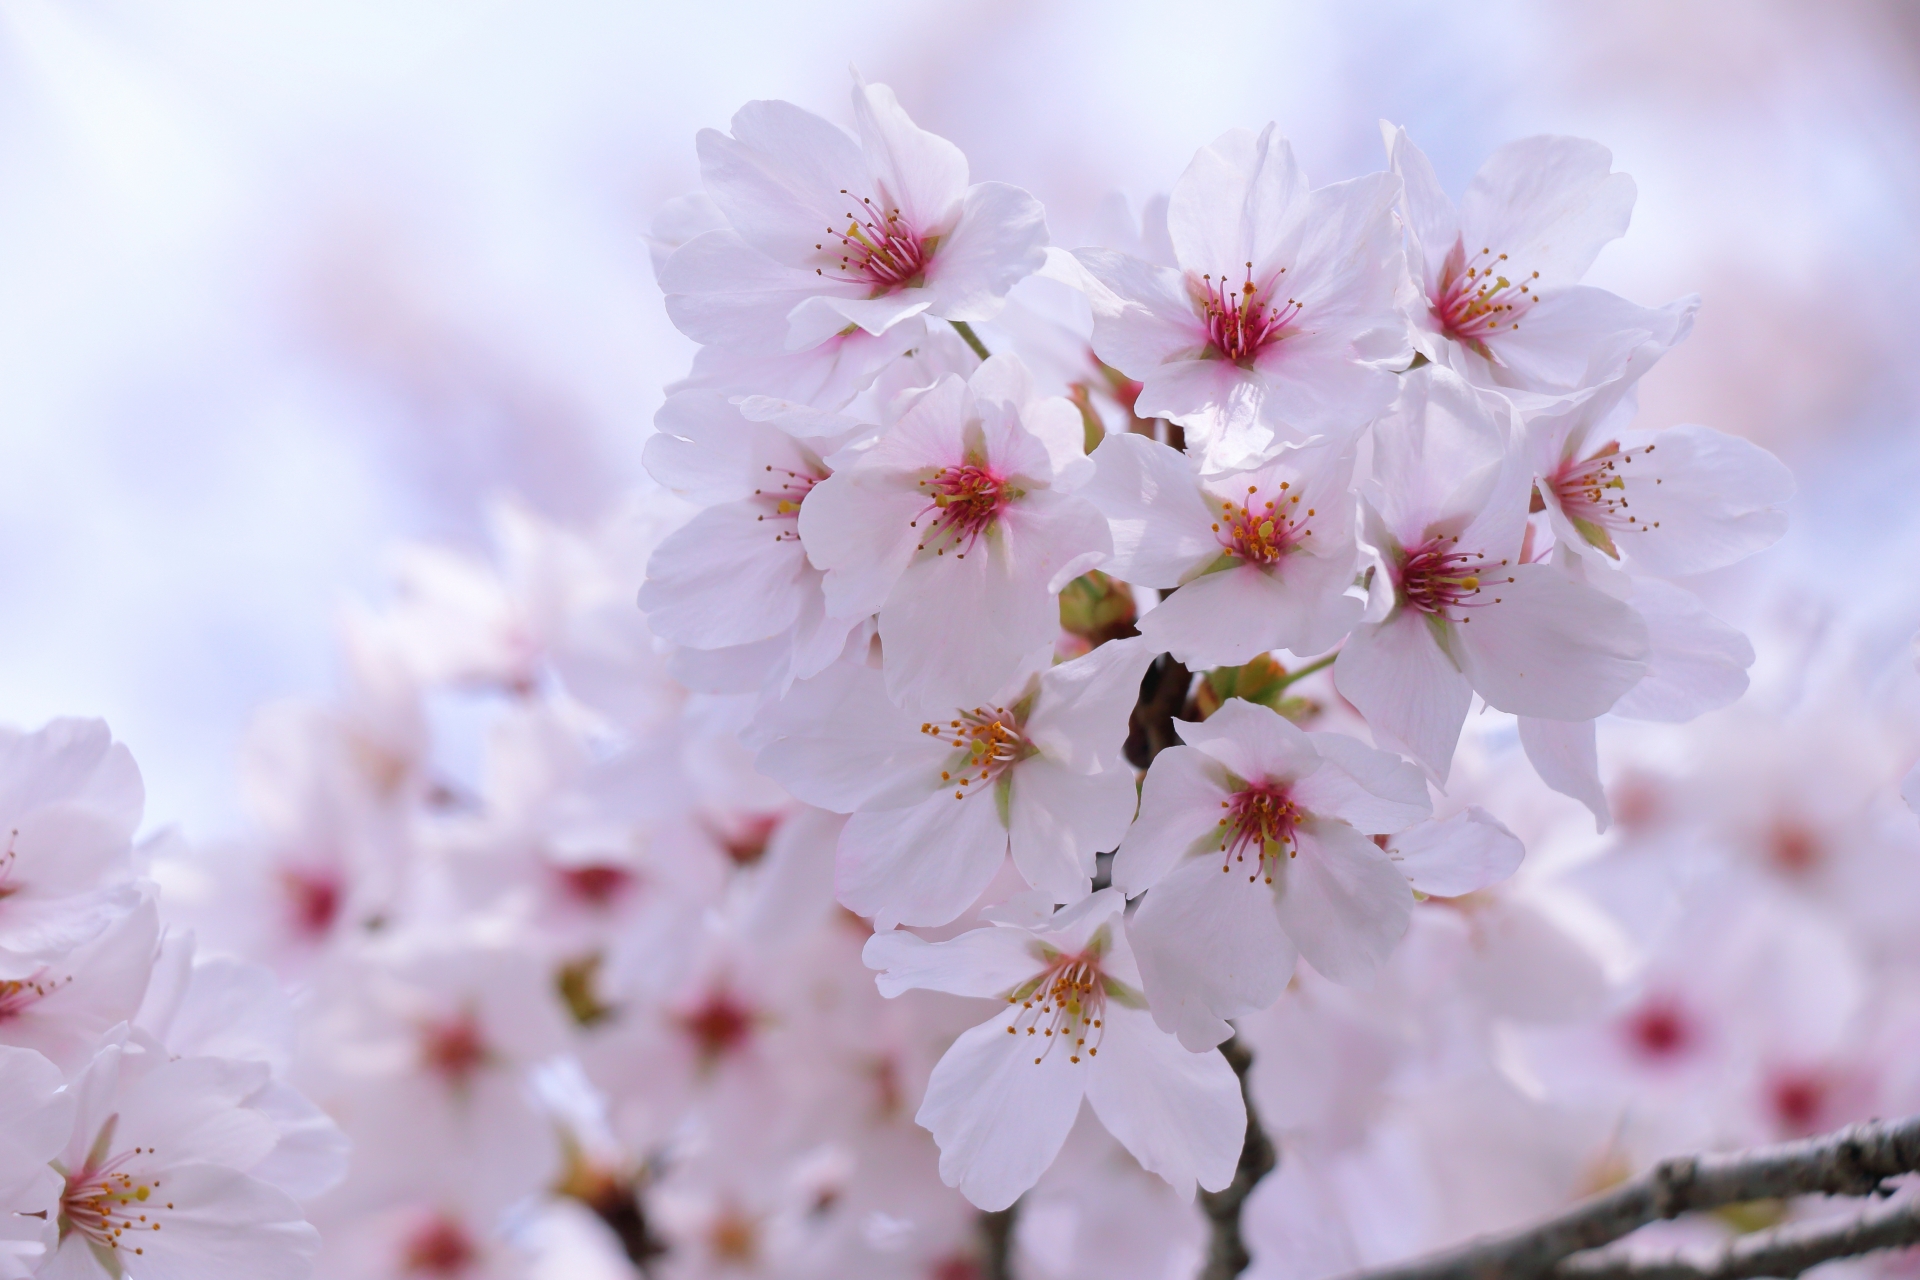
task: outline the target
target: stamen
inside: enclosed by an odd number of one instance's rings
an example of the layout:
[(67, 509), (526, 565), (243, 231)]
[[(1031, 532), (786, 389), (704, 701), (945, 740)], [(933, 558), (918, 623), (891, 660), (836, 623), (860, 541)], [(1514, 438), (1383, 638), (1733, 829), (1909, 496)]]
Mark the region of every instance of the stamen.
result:
[(769, 464), (764, 468), (770, 477), (765, 486), (754, 490), (754, 496), (765, 509), (755, 520), (762, 522), (772, 521), (775, 525), (774, 537), (776, 541), (800, 542), (797, 519), (802, 503), (815, 485), (828, 476), (823, 467), (819, 472), (790, 470)]
[[(1587, 458), (1564, 463), (1550, 481), (1563, 511), (1589, 543), (1617, 558), (1619, 553), (1612, 540), (1613, 533), (1646, 532), (1659, 527), (1659, 521), (1644, 521), (1630, 510), (1626, 470), (1635, 456), (1646, 456), (1656, 448), (1651, 444), (1622, 452), (1617, 442), (1609, 442)], [(1662, 483), (1661, 478), (1655, 477), (1654, 484)]]
[[(816, 244), (815, 249), (827, 257), (827, 265), (815, 269), (818, 276), (832, 269), (837, 278), (870, 285), (875, 298), (919, 281), (932, 254), (933, 238), (922, 237), (905, 221), (899, 208), (883, 206), (868, 197), (860, 196), (857, 207), (845, 213), (845, 230), (826, 227), (828, 239)], [(843, 189), (840, 194), (852, 197), (852, 193)]]
[(941, 557), (950, 549), (956, 550), (957, 558), (963, 558), (980, 536), (992, 528), (1002, 510), (1022, 494), (1004, 478), (982, 464), (968, 462), (944, 468), (917, 485), (930, 500), (930, 505), (921, 510), (909, 526), (917, 528), (931, 515), (915, 551), (933, 550)]
[(1305, 522), (1317, 513), (1312, 509), (1300, 511), (1301, 494), (1289, 494), (1290, 482), (1281, 482), (1277, 496), (1269, 500), (1260, 500), (1258, 486), (1248, 485), (1246, 498), (1237, 502), (1220, 500), (1220, 520), (1212, 527), (1226, 553), (1244, 562), (1257, 565), (1272, 565), (1298, 547), (1312, 532)]
[(967, 711), (958, 711), (955, 718), (943, 726), (928, 722), (921, 724), (921, 732), (937, 739), (959, 753), (941, 773), (942, 782), (954, 782), (960, 789), (955, 792), (955, 799), (965, 798), (969, 786), (994, 782), (1010, 767), (1035, 753), (1035, 749), (1023, 736), (1020, 716), (1003, 707), (977, 708)]
[(1033, 1062), (1037, 1066), (1060, 1044), (1066, 1044), (1071, 1063), (1080, 1063), (1082, 1054), (1092, 1059), (1104, 1037), (1104, 1017), (1107, 992), (1097, 953), (1085, 952), (1073, 955), (1058, 955), (1042, 974), (1007, 997), (1008, 1003), (1021, 1006), (1007, 1029), (1010, 1035), (1042, 1035), (1044, 1043)]
[(1443, 265), (1438, 294), (1431, 302), (1431, 312), (1443, 331), (1484, 358), (1496, 359), (1485, 343), (1489, 337), (1519, 329), (1519, 318), (1540, 299), (1533, 286), (1540, 272), (1523, 273), (1506, 266), (1508, 255), (1484, 247), (1469, 260), (1463, 242), (1457, 240)]
[(1272, 884), (1272, 869), (1268, 862), (1277, 862), (1281, 855), (1297, 856), (1295, 829), (1304, 814), (1292, 801), (1286, 787), (1268, 782), (1249, 785), (1221, 804), (1228, 813), (1219, 821), (1223, 873), (1230, 873), (1238, 863), (1244, 867), (1248, 852), (1255, 857), (1247, 879), (1250, 884), (1263, 878), (1267, 884)]
[(1406, 551), (1397, 573), (1400, 598), (1408, 607), (1449, 622), (1467, 622), (1467, 616), (1457, 616), (1455, 611), (1502, 603), (1502, 597), (1481, 598), (1488, 587), (1515, 581), (1513, 577), (1497, 573), (1509, 564), (1505, 559), (1491, 565), (1481, 553), (1457, 551), (1458, 537), (1436, 537)]
[(1286, 329), (1303, 312), (1303, 305), (1291, 297), (1276, 305), (1271, 291), (1279, 281), (1277, 276), (1262, 287), (1253, 282), (1253, 262), (1245, 263), (1245, 278), (1239, 286), (1232, 285), (1224, 273), (1217, 279), (1206, 273), (1197, 289), (1211, 349), (1221, 358), (1238, 364), (1249, 360), (1264, 346), (1287, 336)]

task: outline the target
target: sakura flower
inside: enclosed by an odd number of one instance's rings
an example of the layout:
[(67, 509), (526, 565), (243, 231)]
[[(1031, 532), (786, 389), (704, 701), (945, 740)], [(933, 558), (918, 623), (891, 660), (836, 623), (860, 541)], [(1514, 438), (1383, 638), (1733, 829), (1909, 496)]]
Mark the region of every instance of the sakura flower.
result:
[(1146, 1010), (1123, 922), (1124, 898), (1106, 888), (1033, 927), (999, 923), (936, 944), (898, 931), (875, 934), (862, 953), (884, 996), (918, 988), (1000, 1000), (1002, 1013), (962, 1034), (934, 1068), (917, 1118), (941, 1147), (940, 1177), (984, 1210), (1002, 1209), (1035, 1183), (1061, 1149), (1085, 1099), (1108, 1131), (1149, 1171), (1166, 1180), (1183, 1199), (1197, 1186), (1214, 1191), (1229, 1183), (1245, 1135), (1246, 1115), (1237, 1080), (1222, 1056), (1190, 1053), (1154, 1025)]
[(1622, 379), (1631, 360), (1649, 363), (1688, 335), (1700, 299), (1691, 296), (1659, 309), (1642, 308), (1608, 292), (1577, 284), (1602, 247), (1626, 232), (1636, 188), (1629, 176), (1611, 172), (1612, 153), (1595, 142), (1543, 135), (1510, 143), (1494, 153), (1476, 174), (1457, 209), (1441, 187), (1430, 163), (1399, 128), (1386, 134), (1390, 164), (1402, 180), (1412, 274), (1424, 297), (1412, 310), (1416, 346), (1428, 359), (1452, 368), (1478, 385), (1502, 388), (1518, 401), (1534, 406)]
[(55, 1247), (62, 1178), (48, 1165), (64, 1148), (72, 1128), (74, 1099), (62, 1090), (63, 1079), (57, 1067), (32, 1050), (0, 1046), (0, 1280), (26, 1280)]
[(59, 1202), (60, 1250), (43, 1273), (71, 1277), (241, 1276), (291, 1280), (309, 1275), (319, 1238), (291, 1197), (248, 1172), (272, 1152), (280, 1137), (273, 1120), (248, 1103), (268, 1074), (265, 1065), (199, 1057), (175, 1058), (138, 1032), (107, 1042), (68, 1088), (76, 1104), (76, 1121), (55, 1166), (66, 1180)]
[(798, 532), (814, 565), (824, 571), (828, 614), (854, 619), (877, 612), (889, 697), (935, 707), (983, 704), (1045, 666), (1059, 628), (1057, 594), (1064, 585), (1106, 557), (1112, 547), (1105, 520), (1094, 506), (1071, 491), (1093, 470), (1077, 449), (1082, 436), (1078, 412), (1062, 398), (1034, 398), (1026, 369), (1011, 357), (994, 357), (965, 382), (951, 374), (911, 398), (875, 443), (812, 488), (799, 516)]
[(785, 637), (792, 677), (811, 677), (840, 654), (855, 618), (827, 618), (820, 571), (811, 566), (799, 530), (799, 514), (814, 487), (832, 473), (823, 459), (842, 447), (859, 427), (836, 420), (823, 424), (834, 436), (796, 435), (771, 423), (747, 420), (739, 409), (711, 393), (684, 392), (667, 401), (655, 422), (660, 431), (648, 443), (646, 462), (657, 480), (710, 504), (654, 551), (639, 599), (654, 632), (669, 641), (703, 649), (720, 649)]
[[(856, 81), (852, 96), (857, 138), (801, 108), (779, 101), (750, 102), (733, 117), (731, 135), (705, 129), (696, 138), (706, 191), (729, 225), (689, 239), (663, 263), (658, 273), (673, 323), (696, 341), (763, 353), (810, 352), (858, 330), (876, 338), (922, 314), (957, 322), (991, 319), (1012, 285), (1042, 265), (1046, 232), (1042, 209), (1025, 191), (998, 183), (969, 184), (967, 162), (956, 146), (913, 125), (888, 87)], [(882, 342), (864, 342), (855, 359), (865, 371), (896, 352)]]
[(1142, 435), (1109, 436), (1095, 452), (1096, 477), (1085, 492), (1107, 516), (1114, 534), (1115, 556), (1103, 570), (1126, 581), (1173, 592), (1140, 621), (1141, 634), (1191, 668), (1238, 665), (1274, 648), (1312, 654), (1336, 644), (1360, 618), (1362, 602), (1345, 594), (1357, 571), (1351, 447), (1331, 440), (1283, 448), (1273, 460), (1251, 470), (1197, 476), (1188, 458)]
[(1362, 490), (1367, 537), (1385, 564), (1375, 584), (1385, 598), (1385, 616), (1357, 627), (1334, 666), (1336, 685), (1376, 733), (1400, 745), (1443, 780), (1474, 692), (1500, 710), (1548, 720), (1583, 721), (1607, 711), (1647, 670), (1648, 639), (1645, 625), (1629, 606), (1549, 565), (1521, 563), (1531, 476), (1522, 456), (1510, 443), (1511, 414), (1505, 402), (1483, 396), (1457, 375), (1435, 366), (1408, 373), (1396, 410), (1374, 426), (1374, 473)]
[(139, 893), (130, 880), (131, 837), (140, 819), (144, 797), (139, 773), (125, 747), (113, 742), (104, 722), (62, 719), (29, 734), (0, 726), (0, 979), (28, 980), (44, 966), (97, 936), (139, 901)]
[(1792, 474), (1771, 453), (1747, 441), (1702, 426), (1682, 425), (1651, 432), (1630, 427), (1636, 399), (1632, 386), (1614, 386), (1585, 399), (1530, 415), (1527, 425), (1527, 445), (1536, 474), (1536, 488), (1560, 543), (1589, 556), (1603, 556), (1634, 573), (1679, 578), (1727, 566), (1771, 545), (1786, 531), (1785, 505), (1795, 492)]
[(1259, 135), (1234, 129), (1199, 151), (1172, 191), (1166, 219), (1178, 268), (1159, 267), (1112, 250), (1081, 250), (1075, 255), (1092, 277), (1088, 290), (1095, 310), (1093, 348), (1103, 361), (1143, 384), (1133, 411), (1178, 422), (1208, 469), (1248, 465), (1268, 455), (1276, 443), (1358, 428), (1385, 407), (1395, 393), (1392, 372), (1412, 358), (1406, 323), (1394, 305), (1405, 262), (1393, 211), (1399, 181), (1385, 172), (1310, 191), (1287, 142), (1270, 123)]
[(1139, 684), (1156, 650), (1138, 639), (1106, 643), (1081, 658), (1053, 667), (986, 705), (962, 706), (931, 720), (901, 709), (887, 699), (880, 671), (845, 663), (796, 693), (769, 721), (789, 730), (761, 751), (759, 766), (808, 802), (853, 814), (840, 836), (835, 878), (839, 902), (887, 929), (898, 923), (938, 926), (956, 918), (984, 892), (1009, 855), (1024, 879), (1054, 902), (1072, 902), (1088, 893), (1097, 853), (1115, 846), (1134, 815), (1134, 774), (1121, 753)]
[(152, 899), (143, 902), (92, 941), (18, 979), (0, 979), (0, 1044), (36, 1049), (66, 1071), (77, 1070), (92, 1057), (103, 1035), (134, 1016), (146, 991), (157, 948), (160, 921)]
[(1201, 723), (1174, 722), (1184, 744), (1158, 753), (1143, 784), (1141, 815), (1115, 855), (1114, 885), (1129, 896), (1149, 891), (1129, 925), (1156, 1022), (1194, 1052), (1210, 1048), (1232, 1033), (1224, 1019), (1265, 1008), (1278, 997), (1293, 972), (1296, 950), (1326, 976), (1345, 982), (1365, 982), (1404, 935), (1414, 898), (1406, 876), (1369, 837), (1404, 830), (1430, 815), (1425, 783), (1416, 767), (1342, 734), (1305, 732), (1271, 709), (1234, 698)]

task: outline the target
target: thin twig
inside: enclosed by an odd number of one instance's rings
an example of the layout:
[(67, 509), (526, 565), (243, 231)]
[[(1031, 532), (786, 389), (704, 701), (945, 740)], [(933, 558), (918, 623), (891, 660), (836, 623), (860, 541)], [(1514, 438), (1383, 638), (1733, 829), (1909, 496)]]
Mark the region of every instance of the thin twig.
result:
[(1543, 1276), (1569, 1255), (1605, 1245), (1648, 1223), (1693, 1211), (1752, 1201), (1813, 1194), (1861, 1195), (1880, 1190), (1885, 1180), (1920, 1170), (1920, 1115), (1899, 1121), (1854, 1125), (1835, 1134), (1738, 1153), (1691, 1156), (1663, 1161), (1652, 1170), (1545, 1222), (1504, 1235), (1483, 1238), (1425, 1258), (1355, 1274), (1353, 1280), (1529, 1280)]
[(1020, 1203), (1017, 1199), (1013, 1204), (1002, 1210), (981, 1212), (978, 1216), (977, 1225), (981, 1243), (981, 1263), (979, 1271), (982, 1280), (1012, 1280), (1011, 1258), (1013, 1231)]
[(1257, 1183), (1277, 1166), (1277, 1152), (1258, 1120), (1247, 1079), (1253, 1054), (1234, 1036), (1223, 1043), (1219, 1049), (1239, 1079), (1247, 1113), (1247, 1131), (1233, 1181), (1219, 1192), (1202, 1192), (1199, 1199), (1211, 1228), (1206, 1262), (1198, 1280), (1229, 1280), (1240, 1275), (1251, 1261), (1241, 1230), (1241, 1209)]
[(1894, 1204), (1876, 1206), (1846, 1219), (1798, 1222), (1747, 1235), (1712, 1253), (1678, 1252), (1633, 1259), (1614, 1249), (1577, 1255), (1560, 1263), (1554, 1275), (1571, 1280), (1752, 1280), (1761, 1276), (1788, 1280), (1821, 1263), (1882, 1250), (1920, 1245), (1920, 1200), (1907, 1199)]
[(950, 325), (976, 354), (984, 361), (990, 358), (989, 350), (967, 322), (949, 320)]

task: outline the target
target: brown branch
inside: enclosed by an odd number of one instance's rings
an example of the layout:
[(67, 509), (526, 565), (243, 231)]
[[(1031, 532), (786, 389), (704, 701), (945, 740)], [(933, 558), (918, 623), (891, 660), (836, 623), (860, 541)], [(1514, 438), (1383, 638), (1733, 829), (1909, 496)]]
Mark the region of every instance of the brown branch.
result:
[(1836, 1221), (1798, 1222), (1744, 1236), (1713, 1252), (1676, 1252), (1632, 1259), (1616, 1249), (1587, 1253), (1564, 1260), (1553, 1274), (1572, 1280), (1753, 1280), (1762, 1276), (1786, 1280), (1822, 1263), (1891, 1248), (1902, 1248), (1920, 1244), (1920, 1200), (1909, 1200), (1873, 1207), (1858, 1215)]
[(1201, 1192), (1199, 1199), (1210, 1226), (1207, 1260), (1198, 1280), (1231, 1280), (1243, 1272), (1251, 1260), (1241, 1232), (1240, 1219), (1242, 1207), (1257, 1183), (1277, 1166), (1277, 1152), (1258, 1120), (1247, 1079), (1253, 1054), (1234, 1036), (1223, 1043), (1219, 1049), (1239, 1079), (1247, 1113), (1247, 1132), (1233, 1181), (1219, 1192)]
[(1516, 1232), (1483, 1238), (1421, 1259), (1354, 1274), (1353, 1280), (1530, 1280), (1544, 1276), (1572, 1254), (1605, 1245), (1650, 1222), (1738, 1203), (1813, 1194), (1862, 1195), (1881, 1190), (1886, 1180), (1920, 1170), (1920, 1118), (1855, 1125), (1832, 1135), (1736, 1153), (1682, 1157), (1663, 1161), (1652, 1170), (1547, 1221)]
[(1014, 1274), (1011, 1263), (1013, 1231), (1021, 1201), (1017, 1200), (1003, 1210), (979, 1212), (977, 1222), (981, 1251), (979, 1271), (982, 1280), (1012, 1280)]

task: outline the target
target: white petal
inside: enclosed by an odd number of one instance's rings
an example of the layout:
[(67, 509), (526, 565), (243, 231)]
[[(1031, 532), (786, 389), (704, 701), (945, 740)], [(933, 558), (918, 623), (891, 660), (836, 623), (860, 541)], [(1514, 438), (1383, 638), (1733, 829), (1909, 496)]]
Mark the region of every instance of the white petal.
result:
[(1128, 935), (1134, 949), (1155, 1023), (1195, 1053), (1210, 1049), (1233, 1033), (1225, 1020), (1267, 1008), (1280, 996), (1293, 972), (1296, 952), (1276, 917), (1273, 892), (1263, 881), (1248, 882), (1261, 864), (1229, 864), (1223, 873), (1224, 854), (1191, 857), (1156, 883), (1128, 922)]
[(1635, 577), (1629, 601), (1648, 626), (1651, 651), (1648, 674), (1614, 704), (1613, 713), (1631, 718), (1679, 724), (1736, 701), (1748, 688), (1748, 670), (1755, 658), (1753, 646), (1742, 633), (1713, 616), (1691, 592), (1658, 580)]
[(1105, 642), (1086, 655), (1052, 667), (1040, 676), (1040, 692), (1025, 728), (1028, 738), (1047, 758), (1077, 774), (1124, 767), (1122, 751), (1141, 684), (1158, 651), (1139, 638)]
[(1322, 760), (1321, 767), (1295, 784), (1294, 795), (1312, 813), (1340, 819), (1365, 834), (1383, 834), (1401, 830), (1428, 817), (1432, 807), (1421, 771), (1396, 755), (1374, 749), (1345, 734), (1317, 732), (1307, 735)]
[(1280, 922), (1303, 957), (1326, 977), (1344, 984), (1365, 984), (1385, 961), (1407, 930), (1413, 899), (1407, 879), (1380, 848), (1345, 824), (1332, 821), (1315, 821), (1304, 825), (1297, 834), (1297, 854), (1276, 862)]
[(1554, 791), (1580, 801), (1594, 814), (1597, 833), (1604, 834), (1611, 822), (1610, 807), (1599, 776), (1594, 721), (1545, 720), (1522, 716), (1518, 720), (1519, 737), (1528, 758), (1541, 780)]
[(1509, 566), (1509, 581), (1484, 583), (1475, 600), (1492, 602), (1469, 610), (1455, 629), (1464, 672), (1488, 704), (1514, 714), (1564, 720), (1586, 720), (1605, 712), (1646, 673), (1649, 649), (1646, 626), (1629, 606), (1543, 563)]
[(978, 899), (997, 873), (1007, 853), (1007, 836), (990, 783), (978, 793), (959, 799), (946, 790), (911, 808), (873, 810), (852, 814), (841, 835), (835, 867), (836, 898), (855, 913), (872, 917), (881, 929), (900, 923), (921, 926), (943, 925), (955, 919)]
[(1042, 1035), (1008, 1034), (1015, 1017), (1012, 1010), (961, 1035), (933, 1069), (916, 1121), (931, 1132), (941, 1151), (939, 1170), (943, 1182), (958, 1189), (978, 1208), (993, 1211), (1007, 1207), (1038, 1180), (1058, 1153), (1075, 1121), (1085, 1091), (1090, 1059), (1073, 1065), (1062, 1045), (1045, 1053)]
[(857, 662), (839, 662), (811, 680), (798, 681), (780, 701), (763, 708), (753, 727), (753, 736), (763, 744), (756, 758), (757, 767), (806, 803), (845, 814), (878, 801), (898, 805), (918, 800), (939, 783), (938, 774), (951, 749), (919, 729), (920, 722), (888, 701), (880, 673)]
[(1207, 332), (1178, 272), (1123, 253), (1097, 249), (1081, 249), (1073, 257), (1094, 281), (1098, 290), (1088, 292), (1094, 313), (1092, 344), (1099, 359), (1131, 378), (1145, 380), (1153, 371), (1170, 362), (1197, 358), (1208, 344)]
[(1177, 260), (1188, 272), (1239, 275), (1250, 258), (1259, 272), (1268, 268), (1274, 238), (1294, 221), (1293, 208), (1306, 197), (1306, 180), (1297, 167), (1289, 144), (1270, 123), (1257, 137), (1245, 129), (1232, 129), (1198, 152), (1174, 187), (1168, 202), (1168, 229)]
[(1201, 749), (1248, 782), (1292, 781), (1320, 767), (1320, 758), (1307, 734), (1275, 710), (1237, 698), (1230, 698), (1203, 722), (1174, 721), (1175, 728), (1184, 744)]
[(1631, 462), (1618, 466), (1633, 526), (1613, 533), (1616, 546), (1636, 570), (1661, 576), (1686, 576), (1729, 565), (1771, 545), (1784, 533), (1788, 521), (1784, 507), (1796, 489), (1791, 473), (1771, 453), (1743, 439), (1702, 426), (1682, 425), (1657, 432), (1647, 439), (1654, 447), (1651, 453), (1638, 452), (1639, 437), (1622, 442), (1635, 446)]
[(1042, 205), (1024, 190), (1003, 183), (980, 183), (967, 192), (959, 221), (938, 247), (926, 272), (926, 290), (932, 297), (931, 314), (955, 321), (991, 320), (1000, 310), (1009, 289), (1043, 265), (1048, 235)]
[(1223, 1189), (1233, 1178), (1247, 1129), (1245, 1105), (1237, 1078), (1220, 1053), (1190, 1053), (1173, 1037), (1156, 1028), (1147, 1014), (1108, 1005), (1104, 1040), (1086, 1086), (1087, 1098), (1104, 1127), (1149, 1171), (1166, 1180), (1179, 1198), (1191, 1199), (1195, 1186), (1211, 1191)]
[(1185, 855), (1217, 847), (1221, 841), (1219, 825), (1228, 794), (1224, 768), (1214, 758), (1191, 746), (1165, 748), (1155, 758), (1143, 783), (1139, 815), (1119, 847), (1112, 864), (1112, 885), (1130, 898), (1151, 887), (1172, 870)]
[(1509, 877), (1520, 866), (1525, 849), (1513, 833), (1477, 805), (1445, 819), (1424, 823), (1395, 835), (1389, 842), (1388, 853), (1415, 890), (1435, 897), (1455, 897), (1470, 893)]
[(1415, 611), (1403, 609), (1379, 625), (1357, 627), (1337, 658), (1333, 674), (1338, 691), (1361, 712), (1376, 735), (1404, 748), (1444, 782), (1455, 746), (1472, 699), (1472, 686), (1438, 644), (1425, 618)]
[(1092, 454), (1096, 476), (1082, 493), (1106, 515), (1112, 531), (1114, 557), (1105, 570), (1124, 581), (1157, 588), (1173, 588), (1221, 555), (1221, 545), (1211, 528), (1214, 520), (1187, 456), (1150, 438), (1129, 432), (1109, 435)]
[(1464, 236), (1479, 243), (1467, 246), (1470, 254), (1483, 247), (1508, 254), (1508, 263), (1518, 272), (1538, 271), (1546, 283), (1578, 280), (1603, 247), (1626, 232), (1637, 188), (1629, 175), (1611, 172), (1612, 154), (1598, 143), (1569, 137), (1537, 136), (1510, 142), (1491, 155), (1469, 184), (1459, 211)]
[(1089, 893), (1098, 853), (1116, 848), (1130, 825), (1137, 799), (1132, 769), (1121, 767), (1090, 775), (1071, 772), (1044, 758), (1034, 758), (1014, 767), (1009, 798), (1009, 847), (1016, 867), (1029, 885), (1053, 894), (1055, 902), (1073, 902)]
[(965, 156), (955, 144), (917, 126), (902, 108), (891, 88), (885, 85), (855, 83), (852, 98), (855, 120), (866, 165), (881, 189), (871, 194), (901, 211), (907, 224), (922, 234), (945, 232), (967, 190), (968, 168)]
[(1041, 971), (1045, 963), (1027, 931), (1004, 926), (971, 930), (947, 941), (932, 943), (910, 933), (894, 930), (875, 932), (862, 951), (863, 963), (877, 971), (876, 984), (882, 996), (892, 998), (907, 990), (922, 989), (975, 997), (1002, 997)]
[(811, 263), (815, 245), (829, 226), (840, 227), (849, 211), (849, 190), (866, 194), (867, 172), (857, 144), (848, 134), (816, 114), (782, 101), (754, 101), (741, 108), (731, 122), (732, 136), (705, 129), (695, 136), (706, 191), (744, 241), (778, 261), (794, 266)]
[(710, 649), (753, 643), (790, 629), (818, 579), (792, 529), (792, 520), (768, 521), (766, 508), (758, 502), (734, 502), (708, 507), (661, 543), (650, 559), (638, 602), (654, 632), (675, 643)]

